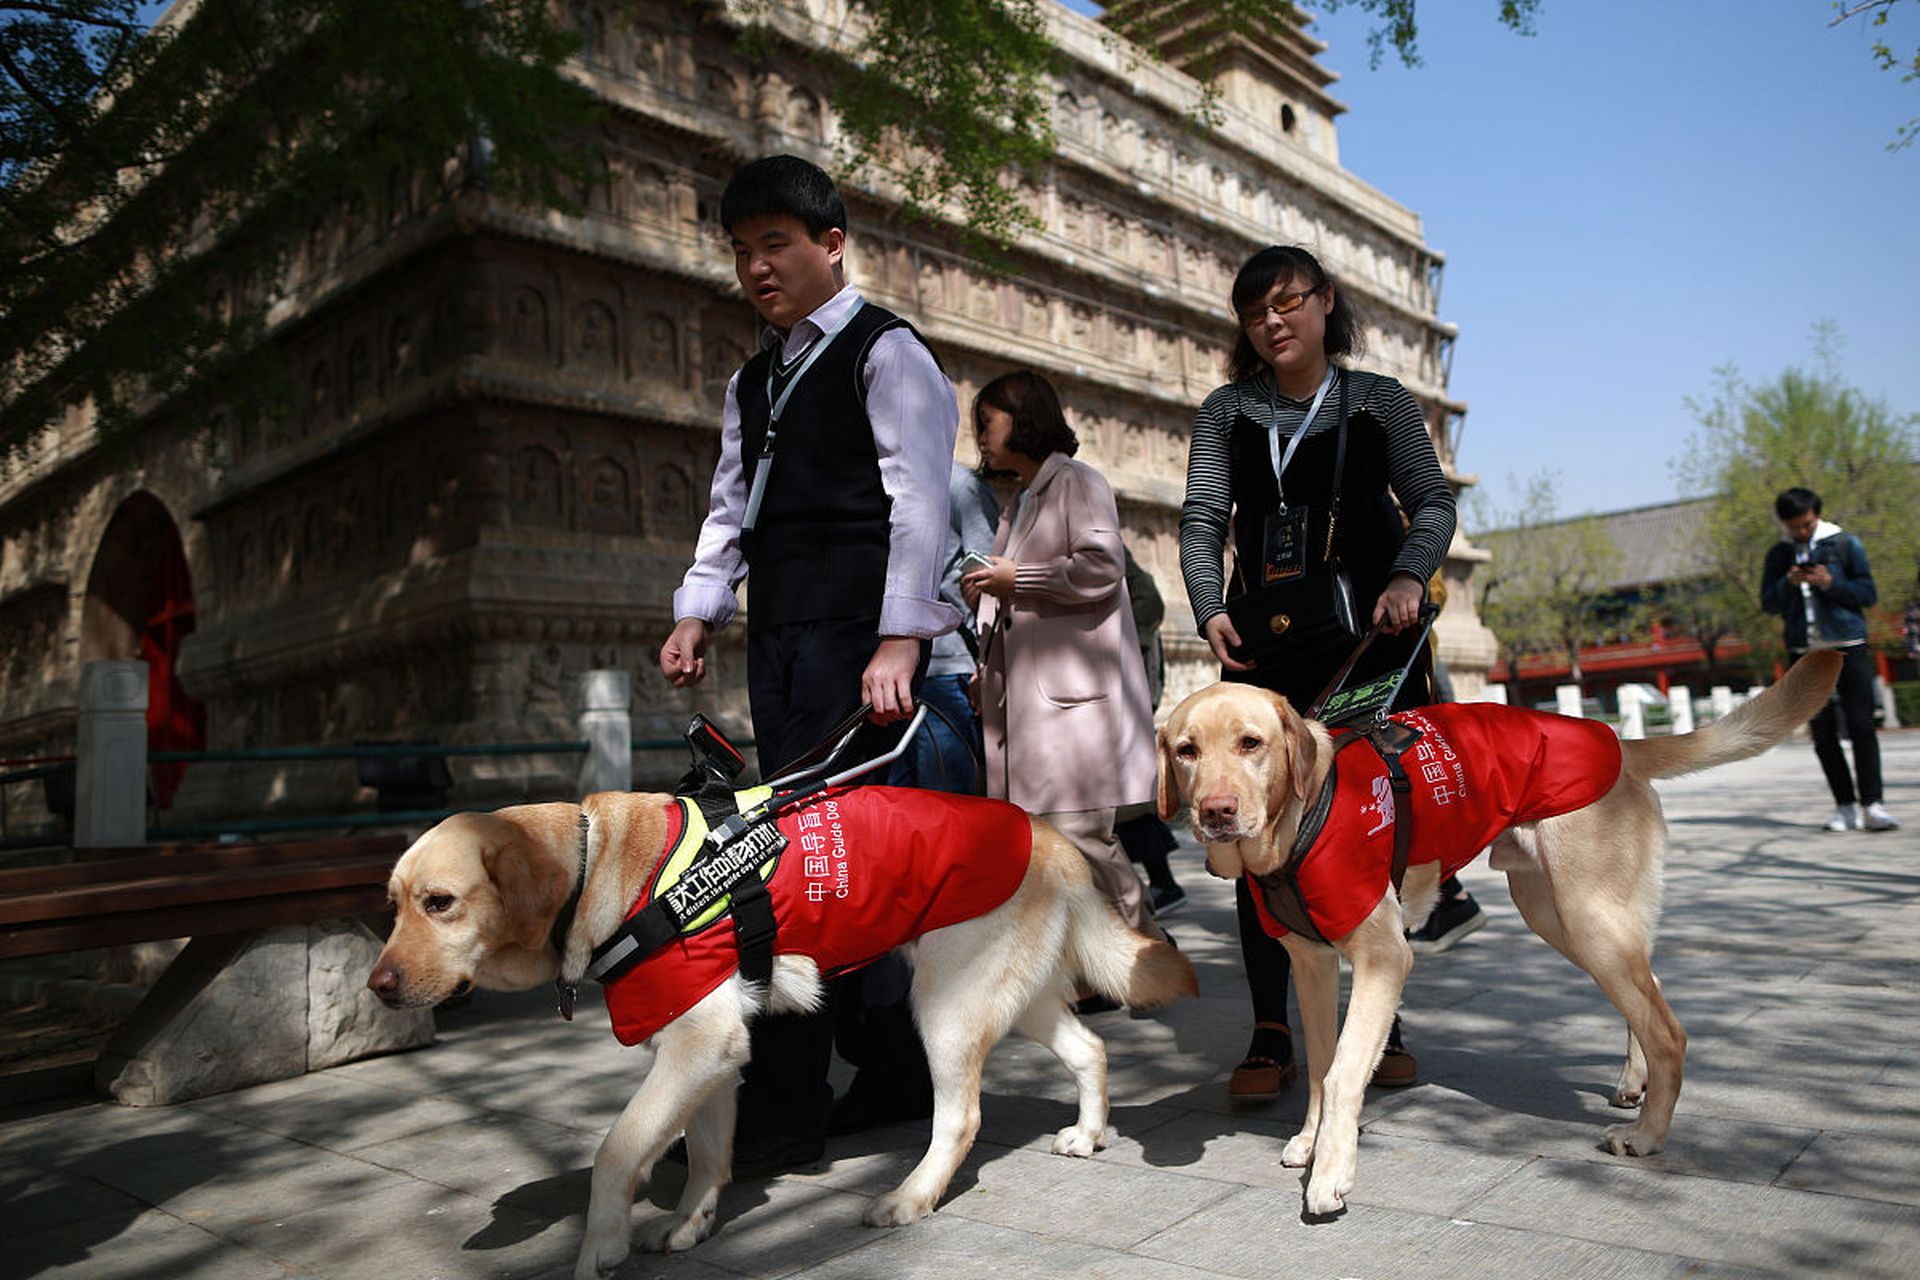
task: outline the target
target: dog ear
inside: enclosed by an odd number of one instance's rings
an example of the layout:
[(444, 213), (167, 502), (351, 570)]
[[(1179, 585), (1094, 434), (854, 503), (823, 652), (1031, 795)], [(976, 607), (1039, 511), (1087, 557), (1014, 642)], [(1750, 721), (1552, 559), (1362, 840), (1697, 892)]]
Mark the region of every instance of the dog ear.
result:
[(483, 864), (507, 913), (510, 944), (524, 949), (544, 948), (551, 926), (571, 888), (573, 859), (568, 850), (551, 848), (556, 840), (563, 841), (576, 830), (575, 823), (557, 819), (550, 813), (520, 812), (516, 810), (574, 809), (574, 806), (513, 806), (494, 813), (509, 829), (504, 838), (486, 847)]
[(1287, 754), (1286, 780), (1294, 797), (1303, 801), (1308, 799), (1310, 782), (1317, 761), (1318, 747), (1306, 721), (1283, 695), (1269, 691), (1269, 697), (1280, 723), (1282, 743)]
[(1170, 820), (1179, 810), (1181, 799), (1178, 794), (1176, 776), (1173, 766), (1172, 748), (1168, 729), (1172, 723), (1170, 719), (1168, 725), (1161, 728), (1156, 735), (1158, 767), (1157, 812), (1162, 821)]
[(1303, 802), (1309, 800), (1311, 782), (1317, 763), (1319, 745), (1306, 720), (1286, 700), (1281, 699), (1282, 720), (1289, 742), (1289, 761), (1293, 792)]

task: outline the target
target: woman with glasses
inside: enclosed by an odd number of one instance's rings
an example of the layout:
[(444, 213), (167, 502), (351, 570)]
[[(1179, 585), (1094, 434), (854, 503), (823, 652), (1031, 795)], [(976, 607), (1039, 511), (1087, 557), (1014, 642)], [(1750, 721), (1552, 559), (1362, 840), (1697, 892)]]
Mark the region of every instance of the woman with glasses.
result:
[[(1412, 653), (1426, 583), (1441, 565), (1455, 529), (1456, 507), (1417, 402), (1397, 380), (1339, 364), (1359, 353), (1362, 336), (1350, 303), (1312, 254), (1302, 248), (1275, 246), (1259, 250), (1241, 267), (1231, 291), (1237, 329), (1227, 382), (1209, 395), (1195, 417), (1181, 524), (1181, 568), (1198, 629), (1222, 667), (1221, 678), (1277, 690), (1304, 711), (1334, 676), (1346, 651), (1242, 661), (1242, 642), (1224, 602), (1263, 582), (1330, 572), (1320, 552), (1329, 544), (1347, 569), (1360, 626), (1377, 621), (1385, 634), (1369, 648), (1353, 679), (1398, 669)], [(1255, 1020), (1251, 1045), (1228, 1085), (1235, 1100), (1277, 1097), (1296, 1074), (1286, 1007), (1288, 953), (1261, 928), (1244, 877), (1236, 883), (1239, 929)], [(1398, 1021), (1374, 1083), (1401, 1086), (1415, 1082), (1415, 1062), (1400, 1044)], [(1424, 678), (1416, 671), (1396, 706), (1414, 706), (1429, 700)], [(1340, 511), (1330, 544), (1328, 527), (1336, 464), (1342, 468)], [(1342, 404), (1348, 433), (1343, 462), (1336, 456)], [(1228, 526), (1234, 531), (1231, 566), (1226, 565)]]

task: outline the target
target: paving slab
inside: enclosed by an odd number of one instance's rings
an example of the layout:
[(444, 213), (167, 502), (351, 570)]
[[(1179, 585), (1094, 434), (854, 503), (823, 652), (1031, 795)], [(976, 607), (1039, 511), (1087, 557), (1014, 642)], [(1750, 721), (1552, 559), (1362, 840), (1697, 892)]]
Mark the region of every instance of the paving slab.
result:
[[(914, 1166), (928, 1141), (924, 1121), (834, 1140), (817, 1170), (727, 1188), (715, 1236), (688, 1254), (632, 1256), (617, 1276), (697, 1280), (962, 1280), (969, 1276), (1198, 1280), (1205, 1277), (1447, 1278), (1910, 1277), (1920, 1244), (1920, 832), (1920, 732), (1883, 735), (1891, 807), (1917, 822), (1893, 834), (1824, 834), (1820, 777), (1804, 742), (1727, 769), (1661, 786), (1674, 834), (1656, 967), (1691, 1038), (1687, 1078), (1667, 1151), (1638, 1161), (1604, 1153), (1600, 1132), (1626, 1114), (1606, 1104), (1626, 1046), (1622, 1023), (1591, 982), (1529, 934), (1484, 862), (1464, 873), (1490, 921), (1451, 953), (1419, 959), (1407, 988), (1406, 1023), (1422, 1082), (1367, 1097), (1357, 1185), (1345, 1213), (1326, 1221), (1302, 1218), (1302, 1174), (1278, 1161), (1308, 1102), (1304, 1082), (1268, 1104), (1234, 1104), (1224, 1091), (1250, 1027), (1229, 886), (1206, 877), (1189, 843), (1173, 855), (1190, 904), (1168, 922), (1200, 974), (1202, 996), (1147, 1018), (1103, 1014), (1088, 1024), (1108, 1042), (1113, 1139), (1091, 1159), (1052, 1156), (1052, 1133), (1074, 1118), (1071, 1079), (1043, 1048), (1016, 1040), (997, 1048), (985, 1071), (980, 1138), (933, 1219), (891, 1231), (862, 1226), (864, 1208)], [(569, 1276), (581, 1234), (594, 1149), (652, 1060), (613, 1041), (603, 1007), (587, 1001), (571, 1026), (554, 1017), (548, 993), (484, 994), (439, 1014), (436, 1045), (165, 1109), (68, 1099), (0, 1112), (0, 1278), (331, 1280)], [(636, 1226), (672, 1205), (685, 1174), (664, 1165), (638, 1195)]]
[(1466, 1214), (1479, 1221), (1517, 1227), (1554, 1222), (1556, 1234), (1597, 1243), (1709, 1259), (1736, 1266), (1790, 1270), (1805, 1275), (1903, 1279), (1913, 1276), (1915, 1231), (1920, 1231), (1920, 1209), (1860, 1198), (1699, 1178), (1673, 1178), (1652, 1167), (1541, 1159), (1467, 1209)]

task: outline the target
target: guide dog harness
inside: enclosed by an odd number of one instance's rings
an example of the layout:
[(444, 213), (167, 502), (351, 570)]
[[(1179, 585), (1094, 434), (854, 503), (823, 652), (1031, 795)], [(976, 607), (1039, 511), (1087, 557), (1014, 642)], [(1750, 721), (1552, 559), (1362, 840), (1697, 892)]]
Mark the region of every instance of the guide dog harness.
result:
[[(773, 954), (808, 955), (825, 978), (860, 968), (922, 934), (986, 914), (1010, 898), (1024, 878), (1031, 854), (1031, 820), (1016, 806), (979, 797), (879, 786), (834, 787), (758, 820), (727, 819), (733, 833), (717, 844), (707, 838), (717, 810), (685, 796), (666, 797), (667, 849), (618, 933), (597, 948), (588, 974), (602, 981), (616, 1036), (625, 1044), (644, 1042), (738, 971), (750, 980), (767, 981)], [(771, 794), (763, 786), (734, 796), (740, 815), (751, 815)]]
[[(1618, 739), (1606, 724), (1493, 704), (1445, 704), (1394, 714), (1372, 728), (1335, 732), (1335, 759), (1323, 786), (1303, 817), (1285, 864), (1270, 874), (1247, 873), (1260, 922), (1271, 937), (1293, 932), (1322, 943), (1346, 936), (1370, 914), (1390, 888), (1398, 892), (1408, 864), (1438, 861), (1443, 879), (1466, 866), (1505, 828), (1573, 811), (1599, 800), (1617, 781), (1623, 757)], [(1361, 741), (1372, 750), (1346, 750)]]

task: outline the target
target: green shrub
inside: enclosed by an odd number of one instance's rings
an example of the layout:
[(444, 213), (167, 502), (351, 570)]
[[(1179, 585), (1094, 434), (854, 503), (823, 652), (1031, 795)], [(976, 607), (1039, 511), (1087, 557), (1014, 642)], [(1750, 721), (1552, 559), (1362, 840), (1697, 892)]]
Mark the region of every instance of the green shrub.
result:
[(1896, 713), (1902, 726), (1920, 726), (1920, 680), (1896, 682), (1891, 686), (1894, 698)]

